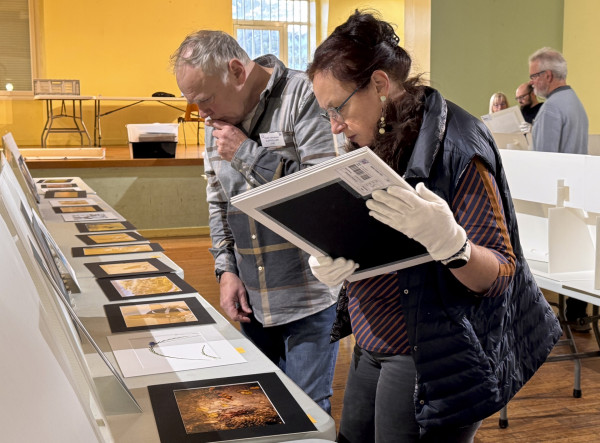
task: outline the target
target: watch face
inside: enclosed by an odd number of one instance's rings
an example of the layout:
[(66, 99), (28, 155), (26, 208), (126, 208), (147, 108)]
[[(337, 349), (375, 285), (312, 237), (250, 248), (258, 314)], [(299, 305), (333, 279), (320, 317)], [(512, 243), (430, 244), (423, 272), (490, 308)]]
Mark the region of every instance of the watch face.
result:
[(465, 266), (468, 262), (469, 261), (465, 258), (458, 258), (454, 260), (453, 260), (445, 265), (448, 268), (452, 269), (456, 269)]

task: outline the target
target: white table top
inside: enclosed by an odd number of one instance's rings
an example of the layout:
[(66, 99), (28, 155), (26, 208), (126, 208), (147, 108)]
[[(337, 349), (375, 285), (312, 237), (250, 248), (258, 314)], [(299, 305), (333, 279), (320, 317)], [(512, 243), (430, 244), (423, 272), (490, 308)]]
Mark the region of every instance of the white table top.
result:
[(68, 94), (42, 94), (36, 95), (34, 97), (35, 100), (96, 100), (95, 96), (72, 95)]
[(115, 101), (175, 101), (180, 102), (182, 101), (187, 102), (187, 99), (184, 97), (147, 97), (125, 96), (105, 96), (99, 95), (94, 98), (97, 100), (101, 100), (106, 101), (104, 100)]

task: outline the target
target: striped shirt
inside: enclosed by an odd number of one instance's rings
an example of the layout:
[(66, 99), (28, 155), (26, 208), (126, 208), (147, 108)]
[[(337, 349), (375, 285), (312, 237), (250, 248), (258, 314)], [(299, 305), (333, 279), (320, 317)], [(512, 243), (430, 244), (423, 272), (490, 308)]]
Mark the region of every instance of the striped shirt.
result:
[[(498, 276), (486, 293), (479, 296), (494, 297), (502, 294), (510, 283), (515, 271), (515, 257), (510, 240), (499, 190), (493, 176), (479, 159), (475, 159), (469, 165), (459, 183), (456, 194), (451, 206), (456, 220), (465, 230), (472, 243), (490, 249), (498, 260), (499, 266)], [(348, 304), (353, 333), (357, 344), (367, 351), (391, 354), (410, 354), (410, 348), (407, 336), (407, 327), (401, 303), (400, 290), (396, 272), (349, 283), (347, 288)]]

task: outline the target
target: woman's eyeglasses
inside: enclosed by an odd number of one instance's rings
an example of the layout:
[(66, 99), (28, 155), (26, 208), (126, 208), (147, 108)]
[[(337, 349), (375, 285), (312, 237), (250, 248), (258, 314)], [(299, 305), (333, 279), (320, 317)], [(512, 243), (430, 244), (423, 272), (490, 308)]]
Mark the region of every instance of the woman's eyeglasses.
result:
[(344, 122), (344, 118), (341, 114), (341, 109), (345, 106), (352, 96), (362, 88), (370, 81), (370, 76), (366, 81), (359, 85), (338, 107), (329, 107), (326, 111), (319, 113), (323, 118), (330, 122), (332, 120), (337, 123), (340, 124)]

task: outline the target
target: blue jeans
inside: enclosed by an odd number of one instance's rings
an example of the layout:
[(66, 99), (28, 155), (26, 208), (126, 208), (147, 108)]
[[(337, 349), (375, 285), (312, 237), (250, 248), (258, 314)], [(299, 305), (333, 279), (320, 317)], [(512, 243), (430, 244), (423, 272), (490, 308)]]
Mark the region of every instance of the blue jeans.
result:
[(471, 442), (481, 422), (465, 427), (448, 427), (428, 430), (422, 437), (415, 417), (414, 398), (416, 371), (413, 359), (410, 355), (397, 355), (373, 353), (355, 346), (346, 386), (338, 442), (345, 443), (370, 443), (449, 442), (462, 443)]
[(330, 398), (333, 393), (332, 385), (339, 344), (330, 342), (330, 330), (335, 318), (335, 305), (320, 312), (284, 325), (275, 326), (266, 328), (251, 315), (251, 323), (241, 323), (242, 332), (248, 338), (294, 382), (324, 410), (330, 414), (331, 410)]

